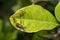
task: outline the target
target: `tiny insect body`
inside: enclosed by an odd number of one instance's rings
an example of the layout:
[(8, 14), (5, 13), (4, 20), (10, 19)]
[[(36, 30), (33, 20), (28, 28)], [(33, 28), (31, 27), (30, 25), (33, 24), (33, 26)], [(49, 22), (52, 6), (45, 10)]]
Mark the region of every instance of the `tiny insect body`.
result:
[(24, 29), (23, 25), (22, 25), (18, 23), (16, 23), (16, 26), (19, 28), (24, 30)]
[(24, 30), (24, 29), (23, 25), (22, 25), (18, 23), (17, 22), (14, 16), (13, 19), (14, 24), (15, 22), (16, 27), (17, 27)]

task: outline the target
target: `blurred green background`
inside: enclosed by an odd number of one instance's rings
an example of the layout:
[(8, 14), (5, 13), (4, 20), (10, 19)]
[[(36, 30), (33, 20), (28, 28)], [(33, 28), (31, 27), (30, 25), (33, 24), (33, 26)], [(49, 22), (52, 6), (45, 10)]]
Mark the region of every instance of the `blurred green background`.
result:
[[(0, 40), (52, 40), (50, 39), (41, 37), (37, 37), (36, 34), (38, 34), (38, 32), (36, 33), (27, 33), (16, 30), (11, 24), (9, 20), (9, 18), (13, 13), (14, 15), (14, 12), (21, 8), (32, 4), (31, 1), (32, 0), (0, 0)], [(54, 12), (55, 7), (59, 1), (57, 0), (50, 1), (46, 0), (48, 1), (39, 1), (35, 4), (40, 5), (43, 7), (48, 10), (49, 10), (55, 17)], [(51, 33), (52, 29), (51, 31), (41, 32), (40, 35), (43, 35), (43, 33), (47, 33), (45, 34), (50, 33)], [(58, 29), (54, 29), (53, 31), (57, 30)]]

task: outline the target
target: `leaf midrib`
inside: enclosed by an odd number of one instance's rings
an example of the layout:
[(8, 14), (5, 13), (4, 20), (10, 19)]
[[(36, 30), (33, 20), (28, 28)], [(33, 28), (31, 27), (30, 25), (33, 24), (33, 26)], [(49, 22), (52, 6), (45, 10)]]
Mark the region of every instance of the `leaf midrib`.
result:
[(58, 24), (57, 22), (51, 22), (47, 21), (49, 22), (45, 21), (36, 20), (32, 19), (33, 20), (29, 19), (23, 19), (22, 17), (22, 20), (28, 20), (35, 21), (43, 23), (48, 23), (55, 24), (59, 25)]

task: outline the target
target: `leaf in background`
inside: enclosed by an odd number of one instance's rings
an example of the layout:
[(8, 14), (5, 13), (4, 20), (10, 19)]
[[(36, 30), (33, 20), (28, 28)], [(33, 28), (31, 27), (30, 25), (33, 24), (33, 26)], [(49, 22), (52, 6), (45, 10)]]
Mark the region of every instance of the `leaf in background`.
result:
[(4, 35), (1, 31), (0, 34), (0, 40), (3, 40)]
[(1, 19), (0, 20), (0, 40), (2, 40), (3, 36), (2, 29), (2, 23), (3, 23)]
[(2, 30), (2, 20), (0, 18), (0, 33)]
[(46, 38), (43, 36), (49, 34), (48, 31), (40, 31), (36, 33), (33, 35), (33, 36), (32, 40), (48, 40), (48, 38)]
[(10, 32), (5, 35), (5, 39), (3, 40), (16, 40), (17, 36), (17, 32), (15, 30), (14, 32)]
[(0, 34), (0, 40), (15, 40), (17, 36), (17, 33), (19, 33), (15, 30), (13, 28), (7, 19), (5, 20), (3, 21), (5, 21), (3, 25), (5, 26), (1, 26), (2, 24), (1, 25), (2, 20), (0, 20), (0, 25), (1, 23), (0, 28), (1, 28), (0, 31), (1, 31)]
[(56, 27), (57, 25), (56, 21), (54, 17), (50, 12), (38, 5), (31, 5), (20, 9), (13, 14), (10, 18), (10, 20), (12, 24), (16, 29), (26, 32), (31, 33), (31, 32), (35, 32), (43, 30), (50, 30)]
[(55, 15), (58, 21), (60, 21), (60, 2), (59, 2), (56, 7), (55, 10)]

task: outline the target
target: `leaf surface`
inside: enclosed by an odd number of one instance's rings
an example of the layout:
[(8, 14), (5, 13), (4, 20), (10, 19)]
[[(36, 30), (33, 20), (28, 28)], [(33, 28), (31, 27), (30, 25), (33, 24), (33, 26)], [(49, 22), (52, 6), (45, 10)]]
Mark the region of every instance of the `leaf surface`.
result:
[[(30, 5), (30, 6), (27, 6), (20, 9), (14, 13), (10, 18), (10, 20), (13, 26), (17, 29), (24, 32), (28, 32), (28, 33), (37, 32), (37, 31), (41, 31), (41, 30), (50, 30), (56, 27), (57, 26), (56, 20), (55, 20), (54, 16), (50, 12), (45, 9), (44, 8), (38, 5)], [(18, 23), (20, 24), (20, 26), (18, 25), (18, 26), (16, 25)], [(22, 25), (22, 26), (21, 25)], [(21, 26), (21, 27), (20, 26)]]
[(59, 2), (56, 7), (55, 10), (55, 15), (58, 21), (60, 21), (60, 2)]

